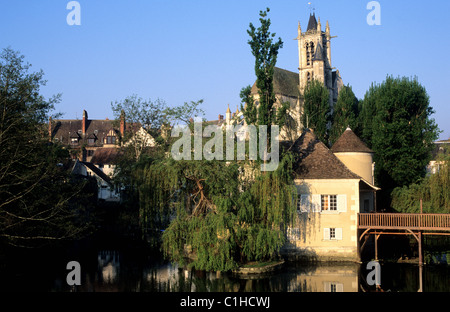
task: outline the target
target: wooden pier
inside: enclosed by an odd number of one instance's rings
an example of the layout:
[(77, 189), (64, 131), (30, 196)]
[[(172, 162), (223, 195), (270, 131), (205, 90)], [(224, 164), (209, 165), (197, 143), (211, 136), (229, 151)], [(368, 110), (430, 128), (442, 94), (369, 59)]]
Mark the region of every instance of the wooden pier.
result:
[(378, 238), (382, 235), (411, 235), (418, 241), (419, 265), (423, 265), (422, 248), (422, 239), (423, 235), (450, 235), (450, 214), (440, 214), (418, 213), (414, 214), (408, 213), (359, 213), (357, 221), (358, 223), (358, 245), (359, 243), (358, 252), (360, 253), (367, 241), (368, 235), (374, 235), (375, 239), (375, 259), (378, 260)]

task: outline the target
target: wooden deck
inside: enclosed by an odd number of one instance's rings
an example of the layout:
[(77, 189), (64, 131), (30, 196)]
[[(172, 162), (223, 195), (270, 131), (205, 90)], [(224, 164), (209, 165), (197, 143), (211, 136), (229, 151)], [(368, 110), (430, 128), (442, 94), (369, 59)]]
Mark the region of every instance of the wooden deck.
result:
[(378, 259), (378, 238), (382, 235), (390, 234), (393, 235), (411, 235), (418, 241), (419, 265), (423, 265), (422, 248), (422, 239), (423, 235), (450, 235), (450, 214), (429, 214), (419, 213), (415, 214), (405, 213), (359, 213), (357, 218), (358, 224), (358, 232), (359, 238), (358, 243), (359, 245), (358, 250), (359, 254), (367, 241), (367, 238), (372, 234), (375, 238), (375, 259)]
[(419, 230), (426, 231), (430, 230), (437, 231), (450, 231), (450, 214), (421, 214), (399, 213), (360, 213), (358, 216), (358, 229), (380, 229), (387, 230), (385, 229), (400, 230)]

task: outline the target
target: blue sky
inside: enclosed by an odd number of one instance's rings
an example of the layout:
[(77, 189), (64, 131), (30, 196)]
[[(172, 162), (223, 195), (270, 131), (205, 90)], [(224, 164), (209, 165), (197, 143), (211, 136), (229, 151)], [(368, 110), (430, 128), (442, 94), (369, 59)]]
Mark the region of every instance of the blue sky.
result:
[(41, 90), (46, 97), (62, 92), (62, 100), (56, 110), (63, 113), (65, 118), (81, 118), (83, 109), (87, 110), (91, 119), (113, 118), (110, 103), (133, 94), (149, 99), (162, 98), (170, 106), (203, 99), (207, 119), (217, 119), (218, 114), (224, 114), (229, 103), (233, 111), (240, 102), (239, 93), (241, 88), (254, 82), (254, 60), (251, 54), (246, 31), (250, 22), (258, 25), (259, 11), (269, 6), (272, 25), (270, 30), (282, 38), (284, 45), (280, 51), (277, 66), (292, 71), (298, 71), (298, 56), (296, 36), (298, 20), (305, 30), (310, 12), (308, 2), (312, 3), (323, 26), (329, 21), (332, 35), (336, 35), (331, 44), (332, 63), (340, 72), (345, 84), (350, 84), (358, 98), (363, 98), (372, 82), (381, 83), (388, 75), (414, 77), (427, 89), (432, 106), (436, 112), (433, 116), (443, 132), (440, 139), (450, 138), (450, 106), (448, 95), (450, 67), (447, 56), (450, 49), (449, 23), (450, 1), (421, 1), (379, 0), (381, 11), (381, 25), (368, 26), (366, 18), (370, 11), (366, 7), (369, 0), (269, 0), (231, 0), (227, 1), (205, 0), (178, 1), (172, 0), (79, 0), (81, 7), (81, 26), (69, 26), (66, 21), (68, 0), (0, 0), (0, 48), (10, 47), (21, 52), (32, 65), (33, 70), (43, 69), (48, 84)]

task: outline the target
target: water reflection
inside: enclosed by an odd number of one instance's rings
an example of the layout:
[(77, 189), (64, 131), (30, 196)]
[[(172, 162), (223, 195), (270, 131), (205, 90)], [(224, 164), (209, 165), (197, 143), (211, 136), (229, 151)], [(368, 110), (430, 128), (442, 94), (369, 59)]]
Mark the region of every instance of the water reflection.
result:
[(101, 273), (102, 277), (102, 281), (105, 283), (113, 283), (115, 282), (120, 265), (119, 254), (117, 251), (100, 251), (98, 254), (98, 268)]
[[(40, 253), (27, 256), (23, 255), (0, 265), (0, 291), (49, 291), (108, 292), (273, 292), (352, 292), (377, 291), (375, 287), (367, 284), (368, 271), (365, 264), (325, 264), (307, 265), (288, 261), (280, 271), (263, 275), (243, 276), (227, 273), (197, 271), (164, 262), (159, 256), (159, 252), (143, 254), (144, 248), (127, 248), (116, 250), (110, 244), (109, 248), (85, 247), (75, 248), (66, 253), (57, 250), (53, 253)], [(446, 264), (420, 266), (413, 264), (387, 264), (381, 264), (381, 287), (378, 291), (407, 292), (450, 292), (450, 266)], [(81, 285), (73, 288), (66, 284), (67, 269), (66, 264), (72, 260), (78, 261), (81, 266)], [(29, 259), (33, 259), (33, 265), (30, 265)]]
[(97, 267), (93, 270), (86, 272), (85, 283), (76, 291), (115, 291), (138, 292), (284, 292), (350, 292), (373, 291), (405, 291), (410, 292), (423, 291), (450, 291), (449, 277), (450, 273), (448, 266), (432, 267), (421, 268), (417, 265), (399, 264), (390, 264), (382, 265), (382, 286), (378, 289), (367, 284), (367, 273), (364, 264), (345, 263), (333, 264), (307, 265), (295, 263), (287, 263), (279, 272), (262, 275), (254, 275), (246, 276), (229, 273), (198, 271), (181, 267), (165, 262), (160, 259), (156, 260), (149, 258), (141, 262), (129, 257), (123, 256), (118, 251), (99, 251), (97, 257)]

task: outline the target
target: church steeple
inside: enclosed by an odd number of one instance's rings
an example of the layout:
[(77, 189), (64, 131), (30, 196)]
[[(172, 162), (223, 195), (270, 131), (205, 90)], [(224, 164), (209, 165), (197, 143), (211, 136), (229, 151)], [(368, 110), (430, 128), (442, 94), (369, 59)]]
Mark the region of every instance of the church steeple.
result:
[(311, 14), (310, 15), (310, 16), (308, 24), (307, 31), (313, 31), (317, 30), (317, 21), (315, 15), (315, 13)]

